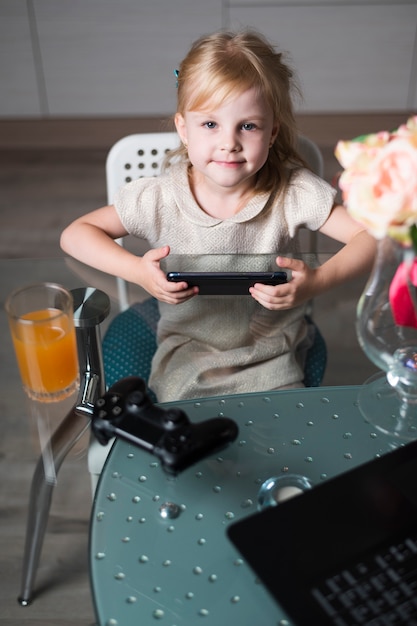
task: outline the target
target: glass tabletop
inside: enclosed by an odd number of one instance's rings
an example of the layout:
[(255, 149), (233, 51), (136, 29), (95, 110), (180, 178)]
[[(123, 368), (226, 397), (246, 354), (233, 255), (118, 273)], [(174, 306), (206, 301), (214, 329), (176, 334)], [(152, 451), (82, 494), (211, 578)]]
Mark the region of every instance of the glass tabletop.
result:
[[(358, 386), (346, 387), (328, 387), (219, 397), (173, 404), (184, 409), (191, 420), (196, 422), (217, 416), (226, 416), (235, 420), (239, 428), (238, 439), (227, 448), (197, 463), (175, 477), (165, 474), (154, 456), (118, 439), (108, 458), (97, 489), (91, 518), (90, 541), (90, 568), (97, 617), (99, 624), (131, 626), (160, 622), (172, 626), (194, 626), (204, 617), (203, 623), (224, 626), (234, 623), (288, 626), (291, 622), (266, 592), (226, 538), (227, 525), (257, 511), (262, 487), (269, 479), (290, 474), (304, 475), (313, 486), (391, 449), (388, 439), (379, 435), (361, 417), (356, 402)], [(305, 519), (305, 531), (309, 533), (309, 522)]]
[[(101, 326), (102, 333), (104, 334), (110, 322), (120, 310), (120, 293), (116, 279), (67, 257), (54, 258), (0, 259), (0, 328), (2, 332), (3, 340), (0, 347), (0, 356), (4, 369), (1, 382), (5, 397), (6, 407), (12, 414), (25, 413), (25, 400), (21, 392), (21, 385), (20, 378), (16, 364), (4, 306), (7, 296), (18, 287), (32, 283), (45, 281), (56, 282), (69, 289), (73, 289), (84, 286), (91, 286), (102, 290), (110, 297), (111, 305), (111, 313)], [(129, 303), (143, 301), (148, 295), (144, 290), (134, 285), (129, 285)], [(263, 261), (271, 262), (272, 255), (260, 255)], [(329, 255), (320, 255), (320, 263)], [(10, 389), (17, 390), (14, 394), (10, 394)], [(176, 259), (172, 257), (174, 264)]]
[[(161, 261), (161, 267), (166, 271), (181, 271), (220, 272), (224, 271), (235, 272), (260, 272), (275, 271), (279, 268), (276, 262), (278, 254), (215, 254), (191, 255), (171, 254)], [(314, 266), (328, 258), (330, 255), (318, 255), (311, 253), (287, 254), (282, 252), (281, 256), (295, 257), (303, 259), (308, 265)]]

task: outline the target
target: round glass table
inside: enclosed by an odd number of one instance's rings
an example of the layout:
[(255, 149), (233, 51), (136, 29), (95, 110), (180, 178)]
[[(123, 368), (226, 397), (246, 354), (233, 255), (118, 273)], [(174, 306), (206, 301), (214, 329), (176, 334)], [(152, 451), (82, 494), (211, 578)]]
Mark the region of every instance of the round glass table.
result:
[[(169, 404), (182, 408), (193, 422), (224, 415), (235, 420), (239, 428), (239, 434), (235, 442), (217, 454), (205, 458), (175, 477), (166, 474), (154, 456), (124, 441), (117, 439), (108, 457), (98, 485), (93, 506), (90, 533), (90, 570), (97, 621), (102, 626), (148, 626), (158, 623), (170, 626), (205, 624), (219, 626), (256, 624), (286, 626), (291, 622), (269, 595), (227, 539), (226, 526), (243, 517), (255, 513), (263, 501), (262, 487), (268, 479), (293, 474), (304, 476), (313, 486), (390, 450), (390, 439), (376, 432), (360, 415), (356, 402), (358, 386), (313, 388), (218, 397)], [(285, 563), (277, 563), (276, 568), (285, 568)], [(308, 534), (309, 522), (306, 518), (305, 528)]]

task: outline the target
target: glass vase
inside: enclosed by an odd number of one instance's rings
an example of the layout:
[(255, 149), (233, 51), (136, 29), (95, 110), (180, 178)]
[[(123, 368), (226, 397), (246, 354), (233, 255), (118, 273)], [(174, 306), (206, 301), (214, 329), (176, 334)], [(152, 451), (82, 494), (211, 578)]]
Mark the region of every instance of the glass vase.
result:
[(403, 442), (415, 439), (417, 435), (417, 312), (417, 263), (414, 249), (410, 246), (406, 246), (391, 238), (387, 237), (378, 241), (377, 252), (372, 272), (357, 307), (357, 333), (360, 344), (367, 357), (383, 372), (372, 376), (360, 390), (358, 400), (360, 409), (365, 418), (379, 430)]

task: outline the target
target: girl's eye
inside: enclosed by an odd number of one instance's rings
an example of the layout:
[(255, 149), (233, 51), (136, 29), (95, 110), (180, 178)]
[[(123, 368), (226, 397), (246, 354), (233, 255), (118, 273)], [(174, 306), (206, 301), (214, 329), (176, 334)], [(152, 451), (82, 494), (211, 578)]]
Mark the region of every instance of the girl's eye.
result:
[(255, 129), (256, 127), (257, 126), (253, 123), (246, 123), (242, 124), (243, 131), (244, 130), (250, 131)]
[(212, 129), (216, 127), (216, 123), (211, 121), (209, 121), (204, 123), (204, 126), (209, 129)]

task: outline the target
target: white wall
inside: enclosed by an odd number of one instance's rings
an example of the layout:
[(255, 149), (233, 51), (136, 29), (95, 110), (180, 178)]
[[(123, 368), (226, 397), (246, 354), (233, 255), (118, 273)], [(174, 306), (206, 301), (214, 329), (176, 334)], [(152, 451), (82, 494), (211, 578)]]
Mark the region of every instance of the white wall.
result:
[(417, 0), (286, 0), (149, 0), (32, 0), (0, 0), (0, 118), (74, 117), (167, 115), (173, 112), (175, 99), (175, 80), (173, 72), (193, 41), (201, 34), (224, 28), (253, 27), (261, 31), (281, 49), (290, 53), (290, 60), (297, 72), (304, 94), (304, 102), (296, 107), (304, 113), (387, 111), (407, 111), (417, 108)]

